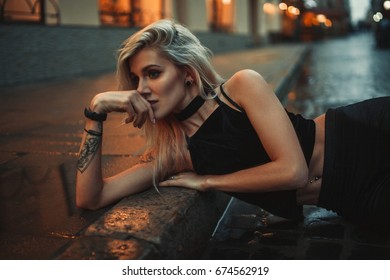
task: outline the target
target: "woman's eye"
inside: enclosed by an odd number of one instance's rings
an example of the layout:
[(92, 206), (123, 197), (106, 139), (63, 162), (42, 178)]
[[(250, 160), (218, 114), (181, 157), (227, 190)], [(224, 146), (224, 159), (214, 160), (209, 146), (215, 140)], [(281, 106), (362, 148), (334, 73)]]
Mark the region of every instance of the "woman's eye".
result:
[(159, 71), (150, 71), (148, 74), (149, 78), (154, 79), (159, 77), (160, 73)]

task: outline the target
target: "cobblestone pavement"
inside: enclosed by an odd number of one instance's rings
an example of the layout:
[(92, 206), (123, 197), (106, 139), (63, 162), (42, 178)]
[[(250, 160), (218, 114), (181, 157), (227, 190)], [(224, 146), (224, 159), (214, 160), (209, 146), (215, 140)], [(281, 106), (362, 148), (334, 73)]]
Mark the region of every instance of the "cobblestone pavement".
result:
[[(390, 233), (377, 231), (367, 228), (360, 228), (351, 224), (329, 211), (313, 206), (304, 206), (305, 220), (300, 223), (294, 223), (274, 216), (257, 207), (233, 199), (224, 216), (221, 220), (203, 256), (204, 259), (337, 259), (390, 259)], [(336, 39), (312, 44), (312, 51), (306, 62), (300, 78), (296, 86), (288, 95), (284, 103), (288, 110), (300, 113), (309, 118), (315, 117), (330, 108), (378, 96), (390, 95), (390, 84), (387, 79), (390, 75), (390, 49), (376, 49), (372, 36), (369, 32), (344, 38)]]

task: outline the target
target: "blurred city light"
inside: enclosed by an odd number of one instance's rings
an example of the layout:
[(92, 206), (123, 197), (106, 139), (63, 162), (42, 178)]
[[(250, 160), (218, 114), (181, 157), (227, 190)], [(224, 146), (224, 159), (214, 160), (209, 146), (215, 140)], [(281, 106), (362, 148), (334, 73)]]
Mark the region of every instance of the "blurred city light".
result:
[[(293, 19), (300, 15), (300, 11), (297, 7), (293, 6), (288, 6), (286, 3), (282, 2), (278, 5), (278, 6), (281, 11), (285, 11), (287, 16)], [(267, 3), (265, 3), (263, 7), (265, 13), (271, 13), (271, 9), (272, 9), (272, 13), (276, 12), (276, 8), (273, 4)]]
[(295, 101), (297, 98), (297, 93), (293, 91), (291, 91), (290, 93), (289, 91), (287, 98), (288, 96), (288, 100), (293, 101)]
[(318, 26), (322, 25), (322, 27), (328, 28), (332, 27), (333, 24), (331, 20), (326, 17), (325, 15), (321, 14), (316, 15), (315, 13), (311, 12), (306, 12), (303, 17), (303, 19), (302, 21), (304, 26), (309, 27), (313, 26)]
[(287, 10), (289, 10), (287, 11), (293, 15), (298, 16), (300, 14), (300, 10), (297, 8), (293, 6), (289, 6)]
[(282, 2), (282, 3), (279, 4), (279, 5), (280, 10), (284, 10), (283, 11), (287, 10), (288, 7), (287, 4)]
[(276, 13), (277, 11), (277, 9), (275, 5), (270, 3), (265, 3), (263, 6), (263, 10), (266, 14), (270, 14), (271, 15)]
[(305, 8), (310, 9), (316, 8), (317, 6), (317, 2), (313, 0), (307, 0), (303, 2), (305, 3), (304, 4)]
[(376, 22), (380, 22), (383, 18), (383, 14), (379, 12), (378, 12), (374, 15), (373, 16), (373, 20)]
[(383, 6), (385, 10), (390, 10), (390, 1), (384, 1)]
[(325, 15), (321, 14), (318, 14), (317, 17), (318, 22), (323, 23), (325, 23), (327, 19)]

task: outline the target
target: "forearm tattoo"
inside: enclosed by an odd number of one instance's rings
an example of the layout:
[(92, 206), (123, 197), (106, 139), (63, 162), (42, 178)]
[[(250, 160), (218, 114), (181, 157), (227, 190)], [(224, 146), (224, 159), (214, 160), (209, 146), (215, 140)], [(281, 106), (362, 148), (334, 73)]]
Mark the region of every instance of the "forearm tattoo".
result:
[(101, 141), (101, 137), (99, 136), (95, 136), (87, 134), (86, 139), (82, 148), (80, 152), (77, 164), (77, 169), (82, 173), (88, 168), (100, 146)]

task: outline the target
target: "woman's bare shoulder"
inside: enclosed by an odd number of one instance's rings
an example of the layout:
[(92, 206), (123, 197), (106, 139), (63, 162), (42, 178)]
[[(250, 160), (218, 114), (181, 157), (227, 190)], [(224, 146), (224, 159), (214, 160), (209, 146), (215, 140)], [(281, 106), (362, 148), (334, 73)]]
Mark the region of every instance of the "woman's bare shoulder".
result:
[(224, 85), (224, 89), (231, 98), (239, 103), (242, 99), (247, 97), (248, 95), (255, 94), (259, 94), (272, 92), (269, 86), (261, 74), (253, 70), (249, 69), (245, 69), (239, 71), (234, 74), (226, 81)]
[(231, 86), (240, 86), (244, 85), (248, 83), (263, 81), (264, 81), (264, 79), (261, 74), (251, 69), (244, 69), (236, 72), (227, 80), (225, 84)]

